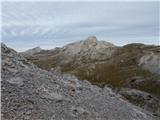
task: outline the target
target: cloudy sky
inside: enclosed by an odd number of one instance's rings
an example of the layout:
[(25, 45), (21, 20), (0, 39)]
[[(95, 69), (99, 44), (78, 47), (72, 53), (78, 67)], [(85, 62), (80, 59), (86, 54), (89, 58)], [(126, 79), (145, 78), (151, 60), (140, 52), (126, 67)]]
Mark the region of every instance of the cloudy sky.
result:
[(23, 51), (34, 47), (39, 46), (45, 49), (50, 49), (56, 47), (62, 46), (68, 43), (84, 39), (89, 36), (94, 35), (100, 40), (105, 40), (113, 43), (119, 46), (124, 45), (130, 43), (139, 43), (152, 44), (159, 45), (159, 25), (158, 21), (159, 15), (158, 11), (159, 3), (157, 2), (2, 2), (2, 41), (10, 47), (14, 48), (18, 51)]

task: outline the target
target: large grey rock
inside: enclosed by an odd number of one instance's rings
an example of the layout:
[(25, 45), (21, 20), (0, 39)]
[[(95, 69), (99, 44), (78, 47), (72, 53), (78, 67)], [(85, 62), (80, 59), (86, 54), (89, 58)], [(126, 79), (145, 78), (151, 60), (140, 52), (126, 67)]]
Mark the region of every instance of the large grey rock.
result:
[(160, 52), (156, 54), (156, 53), (151, 52), (151, 53), (146, 54), (140, 58), (139, 63), (140, 67), (141, 65), (142, 67), (143, 68), (150, 71), (150, 72), (160, 74)]
[(24, 84), (23, 82), (23, 78), (19, 77), (13, 77), (13, 78), (6, 80), (10, 83), (13, 84), (20, 85), (20, 86)]

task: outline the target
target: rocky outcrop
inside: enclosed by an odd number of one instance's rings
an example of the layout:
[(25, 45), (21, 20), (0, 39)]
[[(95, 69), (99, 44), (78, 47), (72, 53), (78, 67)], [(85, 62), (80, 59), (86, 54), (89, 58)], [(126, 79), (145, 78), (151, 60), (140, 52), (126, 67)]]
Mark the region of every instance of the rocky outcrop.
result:
[(1, 110), (2, 120), (9, 120), (13, 119), (20, 120), (66, 120), (124, 120), (158, 120), (158, 118), (154, 117), (149, 113), (123, 100), (120, 96), (113, 93), (111, 89), (107, 87), (103, 88), (103, 89), (93, 85), (86, 81), (79, 81), (76, 77), (69, 75), (55, 74), (58, 72), (49, 72), (41, 69), (29, 62), (15, 51), (6, 47), (3, 43), (1, 46), (2, 52), (2, 71), (1, 92), (2, 90), (1, 99), (2, 108)]
[(124, 88), (122, 89), (121, 89), (119, 93), (125, 97), (126, 98), (133, 103), (138, 105), (147, 110), (152, 111), (154, 115), (160, 116), (160, 103), (159, 99), (158, 99), (150, 94), (145, 92), (143, 92), (139, 90), (133, 89)]
[(39, 47), (35, 47), (35, 48), (30, 49), (24, 52), (21, 52), (21, 54), (23, 54), (25, 56), (30, 56), (37, 53), (42, 52), (40, 51), (44, 50)]
[(156, 53), (151, 52), (151, 53), (146, 54), (140, 58), (139, 63), (139, 64), (142, 68), (151, 71), (149, 72), (160, 74), (160, 52)]
[(70, 44), (67, 45), (62, 48), (61, 53), (66, 56), (68, 56), (68, 58), (72, 57), (73, 59), (73, 57), (80, 61), (81, 60), (106, 60), (106, 59), (111, 57), (111, 56), (114, 52), (116, 50), (116, 46), (108, 42), (104, 41), (98, 41), (96, 37), (95, 36), (91, 36), (89, 37), (83, 41), (81, 41)]

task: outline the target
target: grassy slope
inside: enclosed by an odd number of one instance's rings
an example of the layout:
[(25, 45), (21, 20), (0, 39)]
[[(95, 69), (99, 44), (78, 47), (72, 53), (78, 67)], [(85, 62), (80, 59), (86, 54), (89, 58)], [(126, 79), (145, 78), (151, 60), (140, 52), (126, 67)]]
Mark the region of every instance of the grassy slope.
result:
[(62, 68), (63, 71), (66, 72), (72, 73), (79, 77), (81, 79), (86, 79), (93, 83), (94, 84), (102, 85), (103, 84), (107, 84), (112, 85), (112, 86), (117, 88), (126, 87), (130, 87), (127, 83), (130, 78), (135, 76), (139, 76), (146, 80), (142, 83), (144, 84), (140, 84), (132, 87), (137, 89), (151, 93), (160, 98), (160, 85), (155, 82), (155, 81), (160, 80), (160, 76), (157, 75), (149, 72), (140, 68), (137, 64), (137, 60), (144, 54), (144, 50), (150, 49), (152, 48), (143, 48), (142, 49), (143, 45), (129, 45), (119, 49), (110, 60), (95, 65), (95, 68), (91, 68), (87, 66), (85, 66), (77, 68), (77, 65), (73, 66), (73, 64), (71, 65), (63, 65)]

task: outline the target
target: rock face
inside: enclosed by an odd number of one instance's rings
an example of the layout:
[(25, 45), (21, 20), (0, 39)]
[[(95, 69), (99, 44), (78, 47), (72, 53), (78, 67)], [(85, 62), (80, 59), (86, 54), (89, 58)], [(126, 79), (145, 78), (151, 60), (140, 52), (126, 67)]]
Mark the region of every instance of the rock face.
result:
[(116, 48), (116, 46), (108, 42), (102, 41), (98, 41), (96, 37), (95, 36), (91, 36), (89, 37), (83, 41), (81, 41), (70, 44), (67, 45), (62, 48), (61, 53), (62, 54), (67, 58), (69, 59), (70, 57), (70, 60), (69, 61), (73, 59), (73, 58), (80, 61), (81, 60), (104, 60), (111, 57), (111, 56), (115, 50)]
[(8, 48), (3, 44), (1, 45), (2, 53), (2, 93), (1, 97), (2, 101), (2, 107), (1, 111), (3, 120), (9, 120), (13, 119), (18, 120), (76, 120), (155, 120), (159, 118), (154, 117), (149, 113), (123, 100), (122, 100), (120, 96), (113, 93), (111, 89), (107, 87), (103, 88), (103, 89), (93, 85), (86, 81), (79, 81), (76, 77), (69, 75), (55, 74), (58, 72), (49, 72), (41, 69), (29, 62), (15, 51), (9, 48)]
[(156, 53), (156, 54), (152, 52), (147, 54), (146, 54), (140, 58), (139, 63), (140, 67), (141, 65), (142, 67), (143, 68), (150, 71), (150, 72), (160, 74), (160, 52)]
[(98, 41), (97, 42), (97, 38), (95, 36), (91, 36), (89, 37), (84, 41), (84, 45), (86, 45), (88, 47), (96, 46)]

